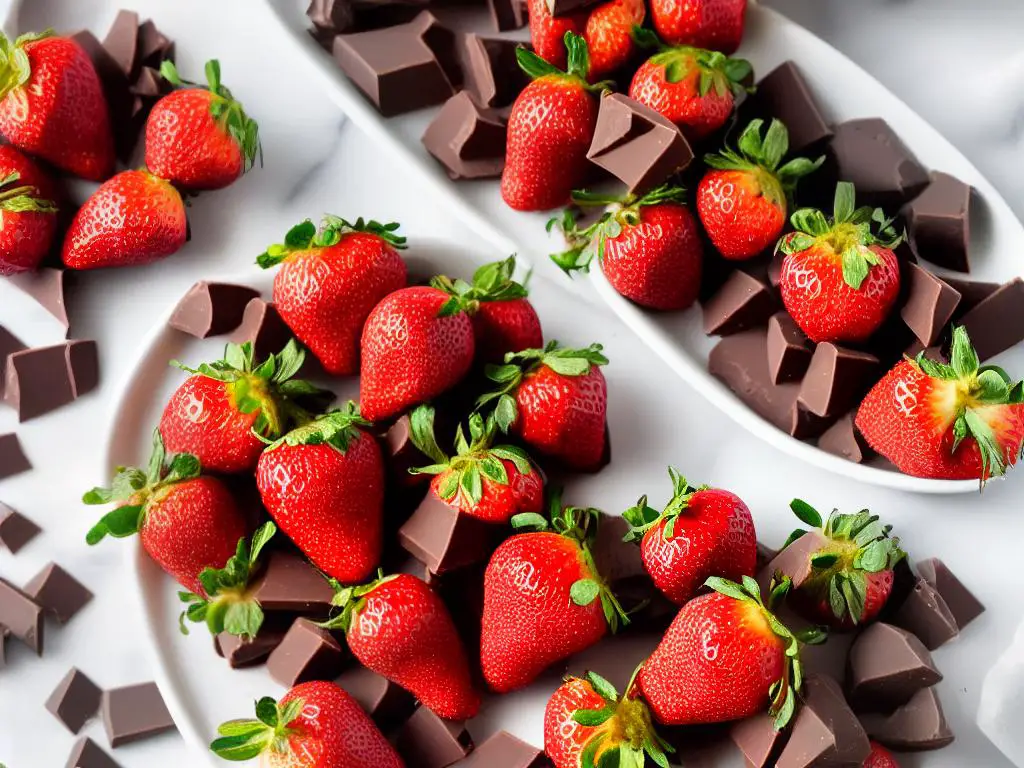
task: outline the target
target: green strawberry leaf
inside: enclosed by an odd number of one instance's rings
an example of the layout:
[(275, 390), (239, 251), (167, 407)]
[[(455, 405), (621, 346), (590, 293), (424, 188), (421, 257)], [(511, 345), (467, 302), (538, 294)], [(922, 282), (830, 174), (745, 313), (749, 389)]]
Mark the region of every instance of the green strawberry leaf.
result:
[(615, 714), (614, 710), (610, 708), (606, 708), (601, 710), (577, 710), (572, 713), (572, 719), (578, 724), (589, 727), (594, 727), (602, 725)]
[(793, 499), (790, 504), (791, 509), (798, 518), (807, 525), (813, 528), (822, 528), (822, 519), (821, 515), (816, 509), (806, 502), (800, 499)]
[(570, 596), (573, 602), (579, 606), (586, 606), (592, 604), (598, 597), (601, 591), (600, 585), (592, 579), (585, 578), (575, 581), (570, 589)]

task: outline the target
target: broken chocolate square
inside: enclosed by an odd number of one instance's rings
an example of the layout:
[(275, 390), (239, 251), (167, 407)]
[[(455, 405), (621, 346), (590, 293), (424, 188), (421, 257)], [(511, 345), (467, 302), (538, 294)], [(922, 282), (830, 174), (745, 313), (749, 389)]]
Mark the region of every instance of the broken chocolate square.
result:
[(0, 479), (4, 479), (31, 469), (31, 465), (24, 453), (17, 435), (13, 433), (0, 434)]
[(77, 742), (72, 750), (65, 768), (120, 768), (119, 764), (100, 747), (88, 737), (84, 737)]
[(460, 512), (440, 499), (434, 493), (429, 493), (410, 518), (399, 530), (398, 537), (401, 546), (424, 564), (432, 573), (439, 574), (486, 561), (508, 531), (504, 526), (488, 523)]
[(410, 693), (397, 684), (362, 666), (355, 666), (342, 674), (334, 681), (354, 698), (380, 729), (386, 733), (392, 730), (410, 717), (416, 708), (415, 699)]
[(271, 653), (267, 662), (268, 671), (273, 679), (289, 689), (298, 683), (314, 680), (332, 680), (342, 671), (345, 656), (340, 645), (330, 632), (318, 626), (308, 619), (300, 618), (294, 622), (281, 642)]
[(89, 56), (100, 80), (109, 111), (118, 157), (123, 161), (127, 160), (136, 142), (141, 127), (141, 122), (133, 121), (132, 111), (134, 100), (130, 90), (129, 77), (121, 65), (90, 31), (84, 30), (72, 36)]
[(908, 268), (908, 296), (900, 311), (904, 321), (924, 346), (933, 345), (939, 338), (943, 330), (953, 315), (960, 301), (960, 293), (937, 276), (915, 264), (910, 264)]
[(225, 658), (232, 669), (236, 669), (254, 665), (265, 661), (272, 652), (283, 642), (286, 632), (283, 628), (270, 626), (265, 621), (255, 638), (245, 638), (225, 632), (218, 634), (215, 639), (217, 653)]
[(937, 684), (943, 677), (936, 667), (929, 652), (918, 637), (898, 627), (882, 622), (876, 622), (866, 627), (854, 641), (849, 653), (847, 682), (850, 698), (859, 707), (872, 711), (888, 711), (906, 702), (921, 689)]
[(93, 599), (93, 593), (74, 577), (60, 566), (52, 562), (26, 584), (23, 591), (45, 610), (53, 614), (61, 625), (67, 623)]
[(936, 688), (923, 688), (910, 701), (887, 716), (868, 714), (862, 716), (862, 722), (869, 736), (883, 745), (898, 751), (919, 751), (941, 749), (954, 741), (954, 735), (947, 723)]
[(827, 452), (857, 463), (861, 463), (874, 454), (855, 426), (855, 412), (851, 411), (837, 421), (822, 434), (818, 442), (818, 447)]
[(465, 179), (499, 177), (505, 165), (506, 122), (494, 110), (480, 106), (468, 92), (464, 91), (453, 96), (447, 101), (428, 126), (421, 140), (425, 147), (445, 168), (452, 179)]
[(496, 31), (509, 31), (519, 29), (527, 24), (527, 10), (523, 0), (487, 0), (492, 21)]
[(870, 387), (873, 374), (878, 373), (879, 359), (871, 354), (841, 347), (827, 341), (816, 346), (806, 373), (800, 385), (798, 401), (812, 413), (823, 417), (836, 416), (849, 410)]
[(965, 314), (1002, 287), (1000, 283), (977, 281), (946, 276), (942, 278), (944, 282), (958, 292), (962, 296), (953, 317)]
[(783, 311), (775, 314), (769, 319), (767, 345), (769, 370), (772, 383), (777, 384), (801, 380), (806, 372), (812, 356), (813, 345), (788, 313)]
[(65, 360), (73, 396), (76, 399), (94, 390), (99, 385), (99, 366), (97, 345), (95, 341), (87, 340), (75, 340), (65, 344)]
[(138, 35), (138, 64), (159, 70), (164, 60), (174, 60), (175, 44), (160, 31), (150, 19), (140, 25)]
[(424, 706), (420, 706), (396, 733), (394, 740), (395, 748), (403, 759), (407, 768), (447, 768), (470, 753), (473, 748), (473, 742), (463, 723), (444, 720)]
[(141, 740), (175, 728), (174, 724), (158, 688), (153, 681), (109, 690), (104, 693), (101, 707), (104, 724), (111, 747), (116, 748), (124, 744)]
[(308, 17), (318, 30), (335, 34), (350, 31), (355, 25), (355, 15), (352, 0), (312, 0), (306, 11)]
[(531, 80), (518, 64), (516, 52), (518, 48), (530, 48), (529, 44), (516, 41), (497, 38), (487, 38), (469, 33), (460, 36), (458, 48), (459, 61), (463, 72), (465, 89), (484, 107), (501, 108), (511, 105), (522, 90)]
[(955, 618), (937, 589), (923, 578), (919, 578), (908, 596), (892, 616), (892, 623), (916, 635), (929, 650), (934, 650), (958, 635), (959, 629)]
[(929, 183), (929, 176), (913, 154), (885, 121), (880, 118), (866, 118), (843, 122), (836, 126), (830, 145), (830, 154), (838, 170), (838, 179), (854, 183), (858, 204), (881, 207), (888, 215), (894, 215), (901, 206), (921, 192)]
[(168, 323), (172, 327), (198, 338), (224, 334), (234, 330), (241, 324), (245, 310), (251, 300), (260, 296), (259, 291), (247, 286), (229, 283), (201, 281), (195, 283), (178, 303)]
[(959, 322), (965, 327), (978, 355), (980, 361), (984, 362), (1014, 346), (1024, 340), (1024, 279), (1017, 277), (1004, 284), (997, 290), (979, 303), (964, 315)]
[(741, 109), (741, 123), (746, 124), (750, 119), (758, 117), (767, 120), (774, 118), (779, 120), (788, 128), (789, 152), (795, 155), (803, 154), (819, 148), (832, 136), (832, 132), (797, 65), (791, 61), (786, 61), (757, 81), (756, 91), (743, 102)]
[(241, 322), (230, 338), (231, 342), (240, 344), (247, 342), (252, 343), (254, 359), (261, 362), (267, 359), (270, 355), (279, 353), (293, 337), (291, 330), (281, 318), (273, 304), (258, 298), (254, 298), (246, 305)]
[(132, 79), (138, 58), (138, 44), (139, 18), (137, 13), (126, 10), (120, 10), (103, 41), (102, 45), (118, 65), (127, 78)]
[(0, 578), (0, 625), (9, 629), (12, 634), (41, 656), (43, 652), (44, 640), (44, 621), (42, 608), (23, 592), (5, 580)]
[(960, 630), (983, 613), (985, 609), (980, 602), (939, 558), (930, 558), (916, 564), (920, 576), (937, 590), (952, 614)]
[(552, 768), (553, 764), (542, 749), (538, 749), (505, 731), (499, 731), (480, 744), (465, 758), (453, 764), (452, 768)]
[(69, 375), (65, 343), (53, 346), (27, 349), (11, 354), (8, 359), (4, 397), (6, 402), (17, 411), (19, 420), (23, 422), (50, 412), (73, 401), (74, 393)]
[(707, 301), (703, 303), (703, 326), (706, 334), (725, 336), (766, 324), (778, 308), (778, 303), (774, 291), (762, 281), (741, 270), (735, 270), (718, 291)]
[(302, 556), (297, 553), (285, 550), (271, 552), (267, 558), (265, 567), (254, 587), (254, 597), (264, 611), (271, 612), (281, 611), (303, 616), (326, 617), (331, 610), (334, 591), (324, 576)]
[(4, 546), (11, 554), (15, 554), (19, 551), (41, 532), (40, 527), (28, 518), (0, 501), (0, 545)]
[(101, 707), (102, 691), (94, 682), (78, 669), (72, 668), (61, 681), (45, 702), (45, 708), (52, 714), (73, 734), (78, 734), (84, 725), (98, 714)]
[(812, 675), (805, 680), (800, 695), (802, 702), (793, 720), (789, 739), (776, 764), (777, 768), (810, 768), (814, 766), (862, 766), (870, 753), (868, 737), (863, 727), (847, 704), (838, 683), (826, 676)]
[(908, 203), (903, 212), (907, 227), (907, 242), (914, 256), (954, 271), (969, 273), (970, 267), (969, 255), (971, 186), (945, 173), (932, 173), (931, 181), (918, 196)]
[(5, 328), (0, 325), (0, 398), (3, 398), (5, 389), (7, 361), (8, 355), (26, 349), (26, 346), (16, 337)]
[(769, 768), (775, 765), (788, 733), (775, 727), (775, 718), (765, 712), (737, 722), (730, 729), (730, 737), (743, 754), (748, 768)]

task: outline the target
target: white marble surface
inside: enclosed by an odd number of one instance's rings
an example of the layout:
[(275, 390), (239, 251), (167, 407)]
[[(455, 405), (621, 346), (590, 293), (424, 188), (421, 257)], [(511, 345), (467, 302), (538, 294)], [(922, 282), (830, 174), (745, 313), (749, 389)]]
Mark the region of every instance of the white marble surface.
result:
[[(257, 0), (153, 0), (126, 3), (151, 16), (178, 42), (179, 69), (197, 74), (206, 58), (219, 56), (226, 81), (261, 123), (267, 164), (230, 189), (197, 199), (191, 210), (193, 240), (182, 254), (147, 269), (85, 276), (72, 306), (74, 336), (100, 340), (104, 382), (98, 391), (62, 411), (17, 427), (10, 412), (0, 408), (0, 433), (17, 428), (36, 471), (0, 483), (0, 497), (44, 525), (45, 533), (15, 558), (0, 550), (0, 575), (20, 584), (52, 559), (66, 566), (96, 592), (99, 597), (65, 629), (50, 626), (46, 657), (38, 660), (15, 642), (9, 644), (10, 665), (0, 672), (0, 762), (11, 768), (61, 767), (74, 740), (41, 706), (69, 666), (76, 665), (104, 686), (150, 679), (133, 616), (124, 613), (117, 584), (124, 574), (116, 541), (90, 551), (82, 539), (95, 514), (78, 502), (81, 491), (105, 478), (99, 452), (109, 425), (111, 397), (153, 318), (197, 279), (252, 270), (255, 255), (297, 221), (326, 211), (399, 220), (410, 237), (442, 236), (473, 244), (473, 237), (403, 178), (404, 173), (357, 132), (344, 126), (342, 117), (303, 79), (301, 64), (275, 57), (275, 30)], [(1000, 148), (1021, 150), (1020, 117), (999, 96), (1019, 89), (1023, 66), (1012, 67), (1013, 31), (1024, 24), (1024, 5), (998, 0), (928, 0), (838, 2), (779, 0), (769, 3), (791, 13), (852, 56), (933, 121), (1000, 186), (1018, 212), (1024, 211), (1024, 183), (1016, 179)], [(731, 478), (726, 458), (743, 449), (751, 466), (775, 466), (778, 482), (814, 484), (819, 492), (897, 509), (904, 497), (874, 489), (864, 493), (837, 478), (810, 473), (762, 445), (749, 446), (723, 416), (708, 416), (726, 437), (707, 446), (714, 479), (753, 491), (754, 476)], [(114, 16), (117, 0), (27, 0), (20, 19), (24, 28), (52, 25), (67, 30), (86, 25), (102, 31)], [(54, 343), (60, 337), (56, 323), (0, 281), (0, 320), (30, 344)], [(151, 741), (122, 747), (113, 754), (125, 768), (190, 765), (184, 743), (172, 734)], [(975, 514), (982, 525), (1012, 511), (1016, 503), (1009, 483), (993, 487)], [(957, 745), (993, 768), (1007, 765), (977, 733), (967, 733)], [(937, 551), (939, 534), (922, 531), (921, 542), (954, 565), (972, 556), (969, 552)], [(1010, 637), (1018, 616), (987, 617), (985, 629)], [(950, 671), (950, 683), (964, 688), (968, 701), (976, 701), (977, 684)], [(76, 445), (75, 461), (53, 460), (53, 445)], [(93, 723), (84, 731), (105, 746), (101, 725)], [(988, 104), (986, 119), (974, 119), (971, 104)], [(1007, 542), (995, 542), (992, 555), (1012, 556)], [(982, 51), (987, 55), (984, 68), (969, 57)], [(951, 47), (952, 34), (971, 31)]]

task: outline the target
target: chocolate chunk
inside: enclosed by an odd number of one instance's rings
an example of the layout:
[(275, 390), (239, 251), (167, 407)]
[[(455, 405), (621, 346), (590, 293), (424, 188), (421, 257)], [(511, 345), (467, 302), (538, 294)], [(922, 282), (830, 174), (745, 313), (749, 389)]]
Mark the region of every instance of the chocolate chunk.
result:
[(765, 568), (758, 573), (758, 580), (762, 594), (769, 594), (771, 580), (787, 576), (792, 580), (792, 589), (798, 589), (811, 574), (811, 557), (829, 543), (826, 537), (819, 530), (809, 530), (778, 553)]
[(629, 524), (622, 516), (602, 514), (592, 549), (592, 555), (598, 571), (624, 608), (630, 615), (629, 631), (654, 631), (666, 627), (676, 615), (678, 608), (655, 587), (643, 563), (639, 546), (624, 543), (623, 538), (630, 528)]
[(970, 310), (960, 319), (960, 323), (965, 327), (979, 357), (982, 362), (990, 359), (1024, 340), (1024, 279), (1017, 277), (1004, 284), (997, 290)]
[(833, 416), (846, 412), (852, 407), (870, 386), (873, 374), (878, 373), (879, 359), (871, 354), (841, 347), (826, 341), (816, 346), (806, 373), (801, 383), (798, 399), (810, 412), (822, 417)]
[(224, 334), (236, 329), (241, 324), (245, 310), (251, 300), (260, 296), (259, 291), (247, 286), (228, 283), (200, 281), (193, 285), (177, 305), (168, 323), (172, 327), (198, 338)]
[(383, 732), (389, 732), (409, 718), (414, 712), (416, 705), (414, 697), (399, 685), (362, 666), (356, 666), (339, 676), (335, 682), (353, 697)]
[(45, 702), (46, 709), (52, 714), (73, 734), (79, 733), (83, 726), (99, 713), (103, 691), (88, 677), (78, 669), (72, 668), (58, 685)]
[(925, 347), (935, 344), (960, 302), (960, 293), (937, 276), (915, 264), (910, 264), (908, 270), (909, 282), (907, 298), (901, 310), (903, 320)]
[(549, 10), (552, 16), (561, 16), (566, 15), (574, 11), (596, 4), (600, 0), (545, 0)]
[(12, 634), (41, 656), (43, 652), (44, 640), (44, 620), (42, 608), (23, 592), (5, 580), (0, 579), (0, 625), (8, 628)]
[(132, 112), (134, 100), (130, 90), (129, 76), (121, 65), (90, 31), (84, 30), (73, 36), (89, 56), (100, 80), (110, 115), (118, 157), (123, 161), (127, 161), (136, 142), (142, 126), (138, 121), (133, 120)]
[(863, 725), (869, 736), (883, 745), (897, 751), (920, 751), (940, 749), (952, 743), (955, 737), (947, 722), (935, 687), (921, 690), (906, 704), (887, 716), (869, 714), (862, 716)]
[(224, 632), (220, 633), (215, 640), (217, 653), (225, 658), (232, 669), (236, 669), (254, 665), (262, 662), (283, 642), (286, 632), (284, 628), (269, 626), (265, 622), (254, 639), (244, 638)]
[(744, 125), (757, 116), (767, 121), (773, 118), (780, 120), (788, 129), (789, 151), (794, 154), (801, 154), (819, 147), (832, 136), (832, 132), (797, 65), (791, 61), (786, 61), (759, 80), (755, 92), (745, 100), (741, 108), (741, 121)]
[(766, 324), (778, 307), (777, 299), (774, 293), (765, 283), (741, 270), (736, 270), (729, 277), (720, 289), (707, 301), (703, 303), (703, 325), (706, 334), (726, 336), (758, 326)]
[(960, 301), (955, 312), (955, 316), (964, 314), (1000, 289), (1001, 284), (997, 283), (977, 281), (946, 276), (942, 280), (961, 295)]
[(398, 531), (398, 540), (402, 547), (426, 565), (431, 572), (439, 574), (486, 561), (507, 532), (504, 526), (491, 524), (460, 512), (429, 492), (411, 517)]
[(394, 745), (408, 768), (447, 768), (470, 753), (473, 748), (473, 742), (463, 723), (444, 720), (424, 706), (420, 706), (395, 734)]
[(775, 765), (788, 734), (783, 730), (776, 730), (774, 717), (764, 713), (734, 723), (730, 729), (729, 736), (744, 755), (748, 768), (768, 768)]
[(929, 650), (935, 650), (958, 635), (959, 629), (955, 618), (945, 601), (936, 589), (923, 578), (919, 578), (908, 596), (892, 617), (892, 623), (915, 634)]
[(299, 618), (294, 622), (282, 641), (271, 653), (267, 662), (268, 671), (274, 680), (289, 688), (299, 683), (314, 680), (332, 680), (341, 672), (344, 660), (344, 656), (340, 645), (330, 632), (321, 628), (306, 618)]
[(87, 340), (76, 340), (66, 343), (65, 348), (65, 358), (73, 395), (76, 399), (94, 390), (99, 385), (99, 366), (97, 345), (95, 341)]
[(781, 281), (781, 277), (782, 265), (786, 255), (780, 251), (772, 254), (767, 270), (767, 275), (769, 283), (773, 288), (777, 288)]
[(115, 761), (100, 747), (88, 737), (84, 737), (77, 742), (72, 750), (65, 768), (120, 768), (120, 764)]
[(137, 96), (147, 98), (158, 99), (167, 89), (168, 85), (159, 72), (151, 67), (141, 67), (138, 78), (130, 88), (131, 92)]
[(245, 307), (241, 323), (230, 337), (230, 342), (239, 343), (251, 342), (253, 346), (254, 358), (258, 361), (263, 361), (273, 354), (279, 353), (293, 336), (291, 331), (281, 318), (273, 304), (254, 297)]
[(837, 421), (822, 434), (818, 442), (818, 447), (832, 454), (857, 463), (861, 463), (874, 454), (857, 429), (854, 422), (855, 412), (851, 411)]
[(553, 764), (542, 749), (536, 748), (505, 731), (500, 731), (490, 737), (472, 751), (469, 756), (453, 764), (453, 768), (553, 768)]
[(812, 766), (860, 768), (870, 753), (868, 738), (863, 727), (847, 704), (839, 686), (833, 679), (824, 676), (812, 675), (805, 680), (800, 696), (802, 703), (793, 720), (790, 737), (776, 764), (777, 768), (808, 768)]
[(62, 344), (56, 346), (27, 349), (9, 355), (6, 376), (5, 401), (18, 412), (19, 421), (23, 422), (52, 411), (73, 401), (74, 397), (66, 357), (66, 345)]
[(465, 89), (484, 107), (501, 108), (511, 105), (530, 79), (518, 64), (516, 50), (521, 47), (529, 49), (529, 44), (516, 41), (497, 38), (488, 38), (470, 33), (460, 36), (458, 48), (459, 61), (463, 73)]
[(17, 435), (13, 433), (0, 434), (0, 479), (4, 479), (31, 469), (31, 465), (24, 453)]
[(759, 571), (769, 564), (778, 554), (778, 550), (771, 547), (761, 541), (756, 541), (756, 569)]
[(394, 424), (389, 427), (384, 437), (388, 467), (393, 479), (402, 484), (419, 484), (430, 479), (427, 475), (410, 474), (410, 469), (426, 466), (433, 461), (417, 448), (412, 439), (410, 414), (403, 414)]
[(790, 315), (786, 312), (778, 312), (769, 319), (767, 345), (769, 371), (772, 383), (779, 384), (802, 379), (811, 361), (813, 346)]
[(175, 728), (160, 692), (155, 683), (148, 682), (109, 690), (104, 693), (101, 710), (105, 728), (112, 748), (147, 738)]
[(929, 652), (916, 636), (898, 627), (882, 622), (876, 622), (866, 627), (854, 641), (848, 657), (849, 670), (847, 683), (851, 701), (870, 711), (887, 711), (906, 702), (921, 689), (937, 684), (943, 677), (936, 667)]
[(104, 47), (129, 79), (133, 76), (138, 58), (138, 48), (139, 18), (137, 13), (126, 10), (120, 10), (102, 43)]
[(498, 31), (509, 31), (519, 29), (527, 24), (527, 14), (525, 3), (520, 0), (487, 0), (489, 10), (494, 27)]
[(55, 615), (60, 624), (67, 623), (92, 600), (94, 594), (73, 576), (56, 563), (52, 562), (24, 586), (24, 592), (43, 608)]
[(958, 272), (969, 272), (970, 206), (972, 187), (945, 173), (937, 172), (932, 174), (930, 184), (906, 206), (903, 212), (906, 222), (909, 248), (916, 257)]
[(920, 576), (937, 590), (952, 614), (960, 630), (983, 613), (985, 609), (980, 602), (948, 568), (939, 558), (931, 558), (917, 563), (917, 569)]
[(4, 546), (12, 554), (16, 554), (42, 531), (40, 527), (28, 518), (0, 501), (0, 545)]
[(174, 60), (175, 44), (161, 32), (151, 20), (147, 20), (140, 25), (138, 33), (138, 63), (143, 66), (147, 66), (159, 70), (161, 63), (165, 60)]
[(351, 0), (312, 0), (306, 11), (307, 15), (313, 24), (320, 30), (328, 31), (334, 34), (350, 31), (355, 25), (355, 14)]
[(428, 152), (441, 162), (452, 179), (495, 178), (500, 176), (505, 164), (506, 123), (494, 110), (480, 106), (468, 92), (464, 91), (451, 97), (433, 119), (423, 134), (422, 141)]
[(7, 361), (8, 355), (26, 349), (25, 345), (16, 337), (0, 324), (0, 398), (3, 398), (5, 389)]
[(641, 194), (663, 183), (671, 176), (689, 166), (694, 156), (691, 147), (677, 126), (656, 111), (624, 95), (606, 91), (601, 99), (597, 123), (587, 156), (589, 160), (626, 184), (630, 193)]
[(325, 577), (301, 555), (290, 551), (274, 551), (267, 557), (265, 569), (254, 587), (254, 597), (265, 612), (283, 611), (304, 616), (326, 617), (331, 609), (334, 592)]
[(886, 122), (880, 118), (864, 118), (837, 124), (830, 146), (830, 153), (838, 170), (838, 178), (854, 183), (858, 203), (882, 207), (888, 214), (894, 214), (898, 208), (921, 192), (929, 182), (928, 174), (912, 153)]

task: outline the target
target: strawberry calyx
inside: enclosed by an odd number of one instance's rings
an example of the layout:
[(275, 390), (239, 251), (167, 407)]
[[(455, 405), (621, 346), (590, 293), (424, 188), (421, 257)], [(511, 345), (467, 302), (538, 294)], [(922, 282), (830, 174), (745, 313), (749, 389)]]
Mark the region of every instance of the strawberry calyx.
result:
[(12, 43), (7, 36), (0, 32), (0, 99), (4, 99), (9, 92), (26, 84), (31, 76), (31, 66), (27, 55), (24, 49), (25, 44), (55, 35), (53, 28), (37, 33), (27, 33), (16, 38)]
[(325, 214), (318, 228), (309, 218), (294, 226), (286, 233), (283, 243), (270, 245), (265, 252), (256, 257), (258, 266), (265, 269), (275, 266), (286, 260), (291, 256), (305, 254), (312, 250), (330, 247), (338, 244), (346, 235), (359, 232), (375, 235), (397, 249), (404, 249), (406, 245), (406, 238), (396, 233), (401, 225), (396, 222), (382, 223), (360, 217), (354, 223), (332, 214)]
[(905, 233), (897, 233), (893, 225), (894, 219), (887, 217), (881, 209), (868, 206), (856, 208), (854, 184), (845, 181), (837, 183), (833, 217), (829, 219), (819, 210), (807, 208), (796, 210), (791, 217), (791, 223), (797, 231), (787, 234), (780, 239), (776, 249), (787, 255), (800, 253), (811, 248), (821, 249), (841, 260), (844, 281), (855, 290), (859, 290), (873, 266), (881, 265), (881, 259), (871, 246), (879, 246), (889, 249), (895, 248), (904, 238)]
[(528, 291), (524, 284), (529, 278), (529, 273), (522, 284), (513, 279), (516, 263), (514, 254), (506, 259), (484, 265), (476, 270), (470, 283), (458, 278), (454, 279), (443, 275), (434, 276), (430, 282), (431, 287), (441, 290), (452, 296), (440, 311), (441, 316), (447, 316), (462, 310), (471, 315), (477, 313), (482, 302), (508, 301), (528, 297)]
[(38, 197), (39, 191), (35, 187), (28, 185), (17, 186), (17, 183), (20, 179), (20, 174), (16, 170), (0, 180), (0, 210), (16, 213), (29, 212), (52, 214), (56, 213), (58, 209), (54, 202)]
[(648, 506), (646, 494), (640, 498), (636, 505), (624, 511), (622, 516), (632, 527), (623, 540), (627, 542), (639, 542), (649, 530), (663, 523), (662, 535), (665, 540), (670, 540), (673, 536), (676, 523), (681, 514), (685, 512), (693, 495), (709, 486), (695, 487), (689, 485), (687, 481), (675, 468), (670, 466), (668, 470), (673, 486), (673, 497), (661, 512)]
[(361, 417), (358, 405), (352, 401), (348, 401), (343, 407), (335, 409), (312, 419), (288, 432), (268, 446), (264, 451), (273, 451), (284, 445), (292, 447), (306, 445), (328, 445), (344, 455), (353, 440), (358, 439), (362, 433), (360, 428), (373, 426), (371, 422)]
[(745, 59), (729, 57), (720, 52), (689, 46), (669, 46), (662, 41), (654, 31), (635, 25), (631, 33), (634, 41), (639, 47), (658, 51), (648, 61), (664, 68), (666, 81), (670, 83), (677, 83), (683, 80), (696, 68), (699, 72), (698, 95), (702, 97), (713, 89), (721, 97), (730, 92), (737, 94), (754, 90), (743, 83), (750, 79), (753, 72), (752, 65)]
[(278, 530), (273, 522), (266, 522), (255, 531), (250, 541), (244, 537), (240, 538), (235, 553), (221, 569), (206, 568), (198, 574), (205, 596), (187, 591), (178, 591), (179, 600), (186, 606), (179, 618), (181, 634), (189, 634), (185, 621), (206, 624), (211, 634), (215, 636), (223, 632), (251, 640), (255, 638), (263, 623), (264, 614), (260, 605), (249, 589), (252, 578), (260, 568), (259, 555)]
[(210, 744), (210, 748), (218, 757), (230, 761), (249, 761), (268, 751), (284, 756), (292, 751), (292, 740), (299, 731), (289, 726), (301, 715), (306, 701), (300, 697), (293, 698), (283, 705), (276, 703), (272, 697), (263, 697), (255, 703), (256, 719), (244, 719), (228, 721), (218, 727), (219, 737)]
[(559, 69), (529, 49), (520, 46), (516, 48), (516, 56), (518, 65), (531, 79), (556, 78), (568, 84), (576, 85), (590, 92), (597, 93), (610, 89), (613, 84), (609, 81), (602, 81), (592, 84), (588, 82), (587, 78), (590, 67), (590, 58), (587, 44), (584, 37), (567, 30), (563, 39), (567, 52), (567, 70)]
[(350, 586), (344, 586), (334, 579), (327, 579), (334, 590), (332, 605), (342, 610), (340, 612), (318, 625), (325, 629), (332, 630), (340, 630), (347, 634), (351, 626), (354, 615), (363, 609), (366, 602), (365, 598), (381, 586), (398, 578), (398, 574), (385, 576), (382, 571), (378, 571), (377, 579), (362, 585)]

